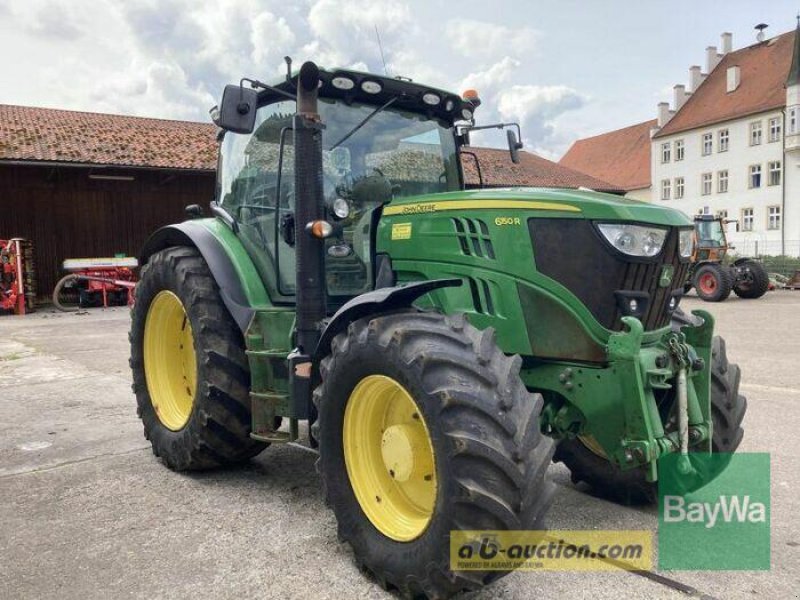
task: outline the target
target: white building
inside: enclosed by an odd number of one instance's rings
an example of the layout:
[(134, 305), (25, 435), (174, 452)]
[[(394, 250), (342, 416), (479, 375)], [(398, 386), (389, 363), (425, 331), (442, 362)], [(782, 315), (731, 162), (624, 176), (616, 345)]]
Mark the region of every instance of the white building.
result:
[[(722, 34), (721, 49), (707, 47), (705, 68), (690, 66), (688, 85), (675, 85), (672, 107), (667, 103), (658, 104), (658, 119), (576, 142), (562, 159), (561, 164), (613, 183), (637, 180), (636, 188), (626, 188), (627, 196), (672, 206), (690, 215), (699, 213), (720, 214), (736, 221), (729, 226), (729, 236), (740, 254), (800, 255), (800, 19), (797, 30), (733, 51), (731, 33)], [(637, 142), (630, 132), (649, 129), (649, 142)], [(641, 176), (643, 159), (649, 161), (649, 180), (645, 186)]]
[(689, 68), (689, 86), (675, 85), (672, 109), (667, 103), (659, 104), (658, 119), (651, 143), (651, 201), (676, 207), (689, 214), (720, 214), (737, 222), (729, 227), (731, 240), (742, 254), (800, 254), (800, 106), (800, 23), (798, 29), (735, 51), (731, 49), (731, 34), (722, 34), (721, 54), (715, 46), (707, 48), (705, 73), (698, 65)]

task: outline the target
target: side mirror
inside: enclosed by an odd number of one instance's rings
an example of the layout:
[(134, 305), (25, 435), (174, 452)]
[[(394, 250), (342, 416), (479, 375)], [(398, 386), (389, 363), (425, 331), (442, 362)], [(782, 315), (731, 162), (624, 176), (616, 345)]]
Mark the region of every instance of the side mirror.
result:
[(512, 129), (507, 129), (507, 137), (509, 150), (512, 162), (518, 165), (519, 161), (519, 150), (522, 149), (523, 145), (522, 143), (518, 141), (515, 133)]
[(222, 100), (219, 108), (217, 124), (222, 129), (236, 133), (252, 133), (255, 125), (258, 93), (255, 89), (246, 88), (242, 85), (225, 85)]

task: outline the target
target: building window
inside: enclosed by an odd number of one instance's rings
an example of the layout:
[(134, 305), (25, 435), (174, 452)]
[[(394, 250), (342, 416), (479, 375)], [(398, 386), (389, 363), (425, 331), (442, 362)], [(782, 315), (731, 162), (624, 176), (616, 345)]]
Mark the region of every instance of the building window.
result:
[(768, 185), (773, 186), (781, 184), (781, 177), (782, 165), (780, 161), (768, 162)]
[(676, 177), (675, 180), (675, 199), (680, 199), (684, 197), (684, 193), (685, 185), (683, 177)]
[(717, 172), (718, 188), (718, 193), (724, 193), (728, 192), (728, 170), (722, 170)]
[(671, 143), (667, 142), (662, 144), (661, 149), (661, 160), (662, 164), (665, 163), (669, 163), (671, 159)]
[(702, 155), (706, 156), (711, 154), (713, 149), (713, 134), (707, 133), (702, 135)]
[(663, 179), (661, 187), (661, 200), (669, 200), (671, 196), (671, 181), (668, 179)]
[(742, 222), (741, 231), (753, 231), (754, 213), (753, 208), (743, 208), (742, 211)]
[(685, 153), (685, 149), (684, 140), (676, 140), (675, 143), (675, 161), (680, 161), (684, 160)]
[(781, 225), (781, 206), (769, 206), (768, 209), (768, 229), (775, 230), (780, 229)]
[(781, 138), (781, 131), (782, 127), (781, 120), (779, 117), (769, 119), (769, 142), (778, 142)]
[(729, 129), (723, 129), (718, 132), (718, 152), (726, 152), (729, 147)]
[(701, 185), (702, 195), (710, 195), (712, 191), (712, 173), (703, 173), (701, 177)]
[(793, 134), (800, 133), (800, 129), (798, 127), (798, 119), (800, 116), (800, 107), (794, 106), (796, 107), (791, 107), (788, 111), (788, 134)]
[(751, 165), (749, 169), (749, 187), (752, 189), (761, 187), (762, 168), (760, 164), (758, 165)]
[(751, 123), (750, 124), (750, 146), (760, 145), (762, 142), (762, 121), (756, 121)]
[(723, 220), (727, 220), (728, 216), (728, 211), (725, 209), (721, 209), (716, 212), (717, 216)]

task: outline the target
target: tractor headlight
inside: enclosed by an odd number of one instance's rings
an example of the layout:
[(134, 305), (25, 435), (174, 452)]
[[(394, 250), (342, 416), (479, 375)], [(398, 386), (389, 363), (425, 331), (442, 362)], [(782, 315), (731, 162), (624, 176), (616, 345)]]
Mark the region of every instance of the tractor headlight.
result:
[(332, 208), (334, 215), (339, 219), (343, 219), (347, 218), (350, 214), (350, 206), (346, 199), (340, 198), (336, 198), (333, 203)]
[(600, 223), (597, 228), (614, 248), (623, 253), (632, 256), (651, 258), (659, 254), (664, 244), (666, 237), (667, 230), (655, 227), (616, 223)]
[(692, 256), (694, 248), (694, 229), (683, 229), (679, 231), (679, 248), (680, 256), (684, 258), (688, 258)]

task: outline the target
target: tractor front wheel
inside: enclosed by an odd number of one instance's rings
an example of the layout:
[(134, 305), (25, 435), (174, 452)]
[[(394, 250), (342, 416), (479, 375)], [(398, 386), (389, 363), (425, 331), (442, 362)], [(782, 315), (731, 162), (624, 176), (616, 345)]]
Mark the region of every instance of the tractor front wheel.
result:
[(172, 247), (154, 254), (141, 271), (141, 277), (137, 287), (130, 334), (133, 387), (146, 438), (151, 442), (153, 451), (170, 468), (177, 471), (206, 469), (243, 461), (259, 453), (266, 445), (250, 439), (251, 419), (249, 394), (250, 376), (241, 333), (222, 302), (219, 289), (205, 261), (195, 248)]
[(710, 302), (718, 302), (723, 301), (729, 297), (733, 286), (733, 279), (729, 268), (717, 263), (708, 263), (701, 266), (696, 270), (694, 280), (694, 286), (699, 297), (705, 301)]
[[(608, 460), (603, 450), (590, 436), (561, 440), (556, 450), (554, 460), (565, 464), (571, 472), (571, 478), (574, 483), (584, 481), (602, 496), (627, 504), (649, 503), (656, 501), (657, 485), (646, 481), (644, 468), (636, 468), (623, 471), (615, 464)], [(713, 340), (711, 366), (712, 453), (735, 453), (743, 437), (742, 423), (747, 407), (746, 398), (739, 393), (740, 371), (739, 366), (728, 361), (724, 339), (716, 335)]]
[(357, 561), (386, 587), (397, 587), (405, 597), (443, 598), (463, 590), (475, 589), (503, 575), (496, 571), (451, 571), (450, 566), (450, 533), (455, 530), (521, 530), (541, 528), (543, 516), (549, 504), (552, 488), (544, 476), (552, 455), (552, 442), (540, 433), (539, 418), (543, 403), (541, 395), (528, 393), (519, 376), (521, 358), (506, 356), (496, 345), (492, 329), (480, 331), (467, 323), (463, 315), (449, 316), (412, 310), (357, 320), (333, 340), (331, 353), (319, 365), (322, 382), (313, 395), (320, 415), (315, 429), (320, 451), (319, 467), (327, 502), (336, 514), (339, 538), (352, 546)]

